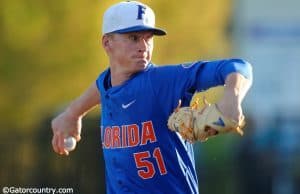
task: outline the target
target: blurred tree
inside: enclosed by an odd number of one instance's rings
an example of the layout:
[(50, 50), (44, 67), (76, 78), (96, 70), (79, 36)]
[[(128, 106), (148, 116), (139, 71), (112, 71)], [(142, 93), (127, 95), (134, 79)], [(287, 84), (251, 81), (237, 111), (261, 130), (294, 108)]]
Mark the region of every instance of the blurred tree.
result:
[[(62, 1), (54, 0), (49, 1), (31, 0), (22, 1), (16, 0), (0, 0), (0, 124), (1, 146), (0, 185), (11, 184), (18, 186), (27, 185), (63, 186), (74, 187), (76, 193), (103, 193), (104, 189), (103, 174), (103, 160), (101, 153), (100, 139), (97, 119), (86, 120), (83, 135), (84, 140), (69, 158), (63, 158), (54, 154), (51, 147), (51, 138), (50, 121), (52, 117), (93, 82), (102, 70), (106, 69), (108, 61), (101, 46), (101, 23), (103, 13), (110, 5), (120, 1), (116, 0), (101, 1), (97, 0), (66, 0)], [(225, 57), (229, 55), (229, 43), (225, 31), (231, 12), (231, 0), (192, 0), (184, 2), (178, 1), (159, 1), (143, 0), (156, 11), (157, 25), (166, 29), (169, 34), (165, 37), (156, 37), (153, 62), (160, 64), (168, 64)], [(213, 154), (204, 162), (218, 165), (227, 160), (219, 160), (215, 163), (211, 162), (214, 154), (225, 157), (222, 151), (209, 152)], [(208, 143), (206, 149), (217, 150)], [(226, 187), (225, 182), (217, 189), (221, 190)], [(227, 183), (233, 182), (228, 179)], [(99, 115), (99, 110), (95, 111)]]
[[(1, 17), (3, 29), (1, 27), (1, 39), (3, 52), (1, 62), (1, 84), (4, 88), (1, 98), (2, 103), (1, 106), (3, 123), (7, 126), (21, 129), (33, 127), (36, 122), (43, 116), (46, 111), (54, 111), (53, 107), (70, 100), (75, 95), (79, 94), (98, 74), (105, 65), (99, 66), (101, 55), (99, 41), (99, 16), (97, 16), (97, 10), (100, 4), (96, 1), (91, 2), (81, 1), (74, 2), (68, 1), (3, 1), (0, 9), (3, 9)], [(105, 60), (101, 60), (101, 64), (106, 64)]]
[[(0, 97), (1, 123), (5, 129), (12, 128), (24, 129), (33, 127), (45, 113), (56, 111), (59, 104), (64, 104), (68, 102), (75, 96), (81, 93), (97, 76), (107, 65), (107, 59), (100, 44), (101, 36), (101, 22), (102, 14), (106, 8), (117, 1), (99, 1), (95, 0), (85, 1), (73, 1), (69, 0), (61, 1), (49, 1), (29, 0), (25, 1), (3, 0), (0, 4), (1, 11), (0, 16), (1, 34), (0, 41), (1, 45), (0, 84), (2, 93)], [(157, 25), (166, 28), (169, 33), (166, 37), (156, 39), (156, 48), (153, 61), (159, 63), (172, 63), (227, 56), (228, 44), (224, 31), (230, 12), (230, 4), (228, 0), (203, 0), (199, 1), (193, 0), (184, 3), (184, 6), (176, 1), (147, 1), (143, 1), (152, 6), (156, 13)]]

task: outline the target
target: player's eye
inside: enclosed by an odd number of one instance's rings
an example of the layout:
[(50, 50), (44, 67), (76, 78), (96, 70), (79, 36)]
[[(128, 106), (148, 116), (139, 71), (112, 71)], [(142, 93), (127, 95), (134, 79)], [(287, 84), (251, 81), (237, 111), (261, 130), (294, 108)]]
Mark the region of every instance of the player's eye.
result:
[(134, 41), (132, 42), (137, 42), (139, 39), (138, 35), (132, 34), (133, 35), (129, 35), (129, 40)]

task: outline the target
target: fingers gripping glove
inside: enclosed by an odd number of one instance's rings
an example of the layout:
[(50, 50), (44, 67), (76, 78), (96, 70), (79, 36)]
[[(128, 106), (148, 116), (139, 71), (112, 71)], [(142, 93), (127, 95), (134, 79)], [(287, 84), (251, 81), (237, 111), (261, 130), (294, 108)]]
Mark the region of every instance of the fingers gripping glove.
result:
[(191, 142), (195, 142), (196, 140), (203, 141), (207, 141), (208, 137), (216, 135), (220, 133), (225, 133), (233, 131), (237, 132), (241, 135), (243, 135), (242, 127), (245, 125), (244, 118), (241, 119), (241, 122), (237, 122), (224, 116), (217, 108), (216, 104), (211, 105), (205, 102), (206, 106), (202, 109), (197, 108), (197, 101), (190, 107), (184, 107), (180, 108), (181, 103), (179, 100), (179, 105), (171, 115), (168, 120), (168, 127), (173, 131), (179, 132), (183, 138)]
[(206, 134), (209, 136), (215, 135), (219, 133), (236, 132), (240, 134), (241, 135), (243, 135), (242, 127), (243, 128), (245, 124), (244, 120), (244, 116), (239, 123), (235, 121), (224, 116), (219, 110), (216, 105), (217, 104), (211, 104), (213, 105), (208, 104), (200, 111), (195, 110), (194, 113), (194, 122), (193, 127), (194, 125), (195, 132), (196, 137), (201, 136), (202, 131), (207, 132), (209, 132), (209, 129), (214, 129), (216, 133), (212, 134)]

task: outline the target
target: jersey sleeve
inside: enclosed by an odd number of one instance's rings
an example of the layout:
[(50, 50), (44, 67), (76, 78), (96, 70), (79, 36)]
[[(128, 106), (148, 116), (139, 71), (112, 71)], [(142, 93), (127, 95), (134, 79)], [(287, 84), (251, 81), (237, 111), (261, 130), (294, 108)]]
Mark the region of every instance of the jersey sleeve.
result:
[(228, 59), (226, 60), (220, 60), (216, 61), (204, 62), (202, 64), (203, 66), (202, 71), (200, 71), (198, 75), (195, 79), (194, 82), (197, 86), (198, 91), (206, 90), (207, 89), (216, 86), (220, 85), (224, 85), (227, 76), (232, 73), (239, 73), (249, 80), (252, 80), (252, 67), (250, 63), (244, 60), (240, 59)]
[(199, 61), (192, 63), (188, 63), (177, 65), (173, 65), (161, 66), (156, 68), (155, 67), (150, 79), (152, 80), (153, 85), (152, 87), (154, 92), (158, 97), (159, 101), (165, 105), (169, 104), (171, 107), (175, 108), (178, 103), (178, 100), (181, 99), (183, 106), (188, 106), (193, 94), (197, 91), (202, 91), (212, 87), (220, 85), (224, 85), (226, 77), (231, 73), (237, 72), (241, 74), (248, 79), (252, 79), (252, 69), (251, 65), (247, 62), (241, 59), (225, 59), (227, 60), (205, 61)]

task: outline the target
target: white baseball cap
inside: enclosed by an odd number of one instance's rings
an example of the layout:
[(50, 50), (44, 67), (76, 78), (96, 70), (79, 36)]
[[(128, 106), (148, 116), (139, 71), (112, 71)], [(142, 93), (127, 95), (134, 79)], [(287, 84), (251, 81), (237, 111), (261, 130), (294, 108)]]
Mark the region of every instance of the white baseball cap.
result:
[(146, 31), (150, 30), (156, 35), (166, 35), (166, 32), (164, 30), (155, 27), (155, 15), (152, 9), (148, 6), (139, 2), (135, 1), (125, 1), (116, 4), (107, 9), (104, 14), (103, 19), (102, 34), (113, 33), (124, 33), (140, 31)]

